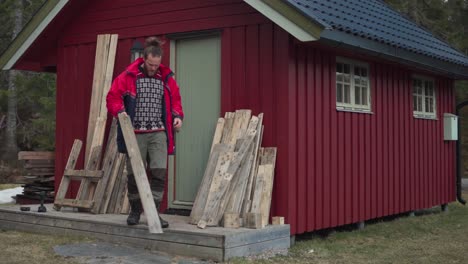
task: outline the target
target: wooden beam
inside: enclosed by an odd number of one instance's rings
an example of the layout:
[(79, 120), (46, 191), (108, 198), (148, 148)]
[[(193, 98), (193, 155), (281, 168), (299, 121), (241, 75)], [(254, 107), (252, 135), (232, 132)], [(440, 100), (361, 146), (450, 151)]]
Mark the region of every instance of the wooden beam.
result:
[(118, 115), (130, 161), (132, 167), (140, 197), (147, 220), (149, 231), (151, 233), (163, 233), (154, 201), (146, 173), (144, 165), (138, 146), (130, 118), (128, 115), (121, 113)]
[(100, 213), (100, 209), (106, 189), (109, 182), (110, 175), (115, 161), (116, 161), (117, 151), (116, 137), (117, 135), (117, 123), (116, 119), (113, 119), (108, 138), (107, 146), (103, 162), (102, 169), (104, 173), (96, 188), (94, 196), (94, 206), (90, 212), (95, 214)]
[(20, 151), (18, 154), (18, 160), (55, 160), (55, 152), (27, 151)]
[(211, 148), (210, 153), (212, 153), (215, 145), (221, 143), (222, 136), (225, 123), (225, 119), (223, 118), (219, 118), (217, 124), (215, 131)]
[(199, 221), (197, 226), (200, 228), (205, 228), (210, 222), (210, 225), (218, 225), (220, 219), (217, 219), (217, 215), (219, 208), (220, 203), (229, 185), (229, 183), (232, 178), (232, 174), (227, 173), (232, 157), (234, 153), (230, 151), (220, 154), (216, 167), (212, 182), (209, 190), (206, 204), (200, 221)]
[(285, 221), (284, 223), (284, 217), (276, 216), (274, 217), (272, 217), (272, 225), (284, 225)]
[(86, 209), (90, 209), (94, 206), (93, 205), (94, 202), (90, 200), (84, 200), (66, 199), (56, 199), (54, 203), (55, 204), (62, 206), (72, 207)]
[(201, 183), (198, 189), (197, 195), (194, 201), (193, 207), (190, 215), (192, 224), (197, 224), (201, 219), (203, 215), (204, 209), (206, 205), (210, 188), (215, 172), (216, 167), (221, 153), (225, 153), (228, 149), (227, 144), (216, 144), (213, 149), (210, 155), (204, 175)]
[[(75, 139), (74, 143), (71, 150), (65, 169), (74, 169), (79, 156), (80, 151), (82, 146), (82, 141), (77, 139)], [(64, 199), (68, 189), (70, 183), (70, 179), (68, 177), (64, 176), (63, 176), (55, 197), (55, 201), (62, 199)], [(60, 211), (61, 207), (61, 205), (54, 202), (54, 209), (58, 211)]]
[(262, 215), (258, 213), (246, 213), (246, 216), (244, 221), (244, 225), (246, 228), (259, 229), (264, 227), (262, 224)]
[(64, 176), (68, 176), (72, 178), (73, 179), (85, 178), (89, 178), (92, 180), (98, 180), (102, 177), (103, 173), (103, 171), (101, 170), (72, 170), (66, 169), (64, 172)]
[(96, 52), (95, 59), (93, 80), (89, 114), (87, 133), (86, 143), (85, 158), (85, 166), (86, 166), (90, 155), (92, 142), (93, 142), (93, 137), (95, 130), (96, 121), (99, 115), (100, 105), (102, 98), (103, 77), (105, 72), (106, 63), (107, 63), (109, 54), (108, 50), (109, 46), (110, 35), (106, 34), (104, 35), (98, 35), (97, 37)]
[(226, 212), (224, 215), (223, 220), (223, 226), (226, 228), (239, 228), (240, 226), (240, 224), (239, 213)]

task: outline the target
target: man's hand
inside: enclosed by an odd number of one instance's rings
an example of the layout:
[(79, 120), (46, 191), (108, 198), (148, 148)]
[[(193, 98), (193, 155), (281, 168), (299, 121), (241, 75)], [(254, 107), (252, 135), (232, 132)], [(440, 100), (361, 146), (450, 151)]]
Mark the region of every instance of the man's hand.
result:
[(179, 118), (175, 118), (173, 124), (176, 131), (179, 131), (182, 126), (182, 122), (183, 123), (181, 119)]

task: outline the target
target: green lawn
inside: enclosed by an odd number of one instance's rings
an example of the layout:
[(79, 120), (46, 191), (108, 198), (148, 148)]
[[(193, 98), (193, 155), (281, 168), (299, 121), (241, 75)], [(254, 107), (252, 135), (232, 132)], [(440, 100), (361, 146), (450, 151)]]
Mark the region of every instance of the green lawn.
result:
[(22, 185), (20, 184), (0, 184), (0, 190), (10, 189), (13, 188), (19, 187)]
[[(416, 213), (415, 217), (402, 216), (389, 220), (384, 220), (367, 223), (363, 230), (341, 231), (331, 232), (327, 235), (311, 234), (299, 236), (296, 244), (290, 250), (288, 256), (277, 257), (264, 260), (236, 259), (232, 263), (468, 263), (468, 208), (458, 203), (451, 203), (447, 213), (441, 212), (440, 207), (435, 208)], [(468, 193), (464, 192), (464, 198), (468, 201)]]

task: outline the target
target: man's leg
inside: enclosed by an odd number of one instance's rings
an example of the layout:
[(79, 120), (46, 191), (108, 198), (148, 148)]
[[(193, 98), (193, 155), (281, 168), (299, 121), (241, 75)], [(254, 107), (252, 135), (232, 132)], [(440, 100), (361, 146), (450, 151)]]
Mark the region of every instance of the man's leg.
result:
[[(150, 170), (151, 174), (151, 182), (150, 186), (151, 188), (154, 201), (159, 212), (160, 205), (164, 194), (165, 180), (166, 180), (167, 154), (167, 138), (165, 133), (166, 132), (163, 131), (159, 132), (151, 133), (151, 138), (148, 145), (149, 165)], [(165, 228), (169, 226), (167, 222), (160, 217), (161, 226)]]
[[(129, 203), (131, 208), (130, 213), (127, 219), (127, 225), (135, 225), (139, 223), (140, 217), (143, 210), (138, 190), (133, 172), (129, 158), (127, 158), (127, 171), (128, 183), (127, 181), (128, 195)], [(146, 163), (147, 155), (147, 135), (143, 134), (136, 134), (136, 137), (142, 159), (144, 163)]]

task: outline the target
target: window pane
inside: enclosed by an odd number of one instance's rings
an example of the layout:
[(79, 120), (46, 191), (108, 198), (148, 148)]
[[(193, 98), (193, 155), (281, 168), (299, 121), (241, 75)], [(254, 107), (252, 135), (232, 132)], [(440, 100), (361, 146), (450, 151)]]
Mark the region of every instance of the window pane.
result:
[(350, 85), (345, 84), (344, 87), (344, 92), (343, 90), (344, 96), (344, 103), (351, 103), (350, 100)]
[(337, 63), (336, 68), (337, 66), (336, 70), (337, 72), (342, 73), (343, 71), (343, 64), (339, 63)]
[(355, 82), (355, 85), (361, 85), (361, 81), (360, 78), (356, 77), (354, 78)]
[(425, 110), (423, 111), (428, 112), (430, 112), (429, 107), (430, 109), (429, 102), (429, 98), (427, 97), (425, 97)]
[(417, 102), (418, 108), (417, 106), (418, 111), (423, 111), (422, 102), (422, 97), (417, 97), (418, 103)]
[(349, 74), (350, 72), (350, 65), (348, 64), (344, 64), (344, 73)]
[(361, 103), (361, 98), (360, 91), (361, 91), (360, 87), (356, 86), (354, 89), (355, 93), (354, 95), (355, 103), (356, 104), (360, 105)]
[(337, 102), (343, 102), (343, 88), (341, 83), (337, 83)]
[(354, 73), (356, 76), (360, 76), (360, 67), (355, 67), (354, 69)]
[(361, 76), (363, 77), (367, 77), (367, 69), (366, 68), (362, 68), (361, 71)]
[(361, 100), (362, 103), (360, 104), (365, 105), (367, 106), (368, 104), (368, 91), (367, 87), (364, 87), (361, 89), (362, 93), (362, 102)]
[(339, 82), (343, 82), (343, 75), (341, 74), (337, 74), (337, 81)]
[(348, 84), (352, 83), (351, 82), (350, 75), (344, 75), (344, 82)]
[(418, 111), (417, 104), (417, 96), (413, 96), (413, 111)]

